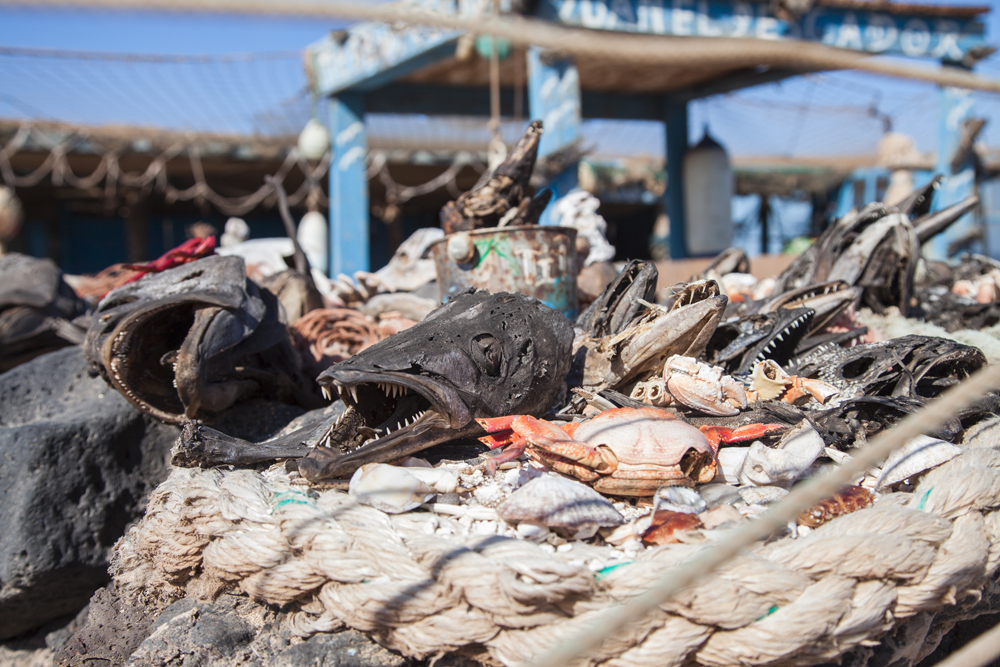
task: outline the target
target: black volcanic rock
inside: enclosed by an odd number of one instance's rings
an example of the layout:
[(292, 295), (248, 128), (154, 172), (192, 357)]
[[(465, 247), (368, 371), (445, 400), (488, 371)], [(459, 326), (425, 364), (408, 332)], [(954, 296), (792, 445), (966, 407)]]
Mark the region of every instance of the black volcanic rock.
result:
[(0, 560), (0, 639), (9, 638), (81, 609), (95, 590), (106, 584), (109, 549), (123, 533), (127, 524), (142, 515), (148, 493), (167, 476), (169, 451), (179, 431), (139, 412), (100, 378), (89, 376), (81, 348), (74, 347), (41, 356), (0, 376)]

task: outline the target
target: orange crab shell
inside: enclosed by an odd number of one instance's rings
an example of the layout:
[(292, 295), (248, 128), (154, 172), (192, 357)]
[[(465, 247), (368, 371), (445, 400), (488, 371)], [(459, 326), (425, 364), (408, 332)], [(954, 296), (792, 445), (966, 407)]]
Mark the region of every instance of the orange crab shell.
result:
[(661, 486), (672, 484), (690, 486), (711, 481), (717, 473), (716, 450), (700, 430), (665, 411), (654, 408), (619, 408), (606, 411), (585, 423), (560, 426), (527, 415), (478, 420), (491, 435), (483, 440), (492, 446), (510, 443), (512, 452), (524, 450), (534, 459), (557, 471), (590, 483), (597, 491), (619, 495), (650, 496)]

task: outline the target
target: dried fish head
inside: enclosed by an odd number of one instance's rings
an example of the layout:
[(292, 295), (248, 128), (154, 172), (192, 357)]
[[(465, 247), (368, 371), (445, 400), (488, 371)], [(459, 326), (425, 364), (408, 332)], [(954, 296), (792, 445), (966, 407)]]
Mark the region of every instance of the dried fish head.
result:
[(154, 273), (111, 291), (100, 303), (83, 345), (89, 363), (136, 407), (164, 421), (175, 423), (220, 411), (266, 387), (269, 395), (315, 407), (322, 405), (318, 396), (309, 398), (309, 383), (300, 375), (285, 327), (279, 320), (277, 298), (247, 279), (242, 257), (211, 256), (158, 273)]
[(520, 413), (543, 414), (555, 402), (569, 367), (573, 330), (568, 320), (560, 313), (525, 295), (470, 290), (461, 294), (416, 325), (375, 344), (352, 357), (331, 366), (318, 377), (320, 385), (343, 400), (359, 425), (299, 461), (300, 472), (311, 481), (348, 476), (364, 463), (395, 460), (438, 443), (480, 432), (473, 419)]

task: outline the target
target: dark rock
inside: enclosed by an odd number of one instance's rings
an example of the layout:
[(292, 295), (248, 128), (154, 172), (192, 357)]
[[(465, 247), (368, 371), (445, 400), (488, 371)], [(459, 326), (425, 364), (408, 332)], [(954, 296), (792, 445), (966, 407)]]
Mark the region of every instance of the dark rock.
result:
[(317, 667), (404, 667), (411, 663), (407, 659), (380, 646), (360, 632), (353, 630), (348, 630), (336, 633), (316, 635), (303, 642), (294, 645), (272, 658), (270, 664), (274, 667), (301, 667), (305, 665)]
[(45, 355), (0, 376), (0, 500), (4, 508), (0, 515), (0, 639), (9, 638), (81, 609), (96, 589), (107, 583), (108, 552), (128, 523), (143, 515), (146, 495), (167, 476), (169, 451), (180, 430), (143, 415), (99, 378), (89, 377), (81, 350), (75, 347)]
[(249, 647), (256, 634), (253, 628), (242, 620), (234, 609), (241, 602), (232, 596), (224, 596), (217, 603), (207, 603), (186, 598), (171, 605), (157, 618), (149, 635), (127, 661), (129, 665), (183, 665), (187, 667), (195, 665), (236, 664), (244, 662), (253, 655)]
[(54, 664), (60, 667), (80, 667), (97, 664), (122, 665), (149, 634), (154, 620), (148, 617), (144, 608), (130, 605), (115, 595), (114, 588), (110, 586), (98, 590), (91, 599), (83, 621), (77, 623), (74, 634), (60, 645), (55, 653)]

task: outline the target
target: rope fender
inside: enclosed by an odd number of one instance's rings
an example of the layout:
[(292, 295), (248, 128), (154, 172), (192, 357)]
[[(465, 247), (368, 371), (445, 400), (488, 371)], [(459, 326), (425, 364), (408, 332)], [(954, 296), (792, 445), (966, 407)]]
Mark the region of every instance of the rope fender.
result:
[[(534, 543), (492, 535), (440, 536), (428, 526), (434, 515), (421, 512), (393, 515), (359, 504), (346, 493), (293, 486), (279, 466), (266, 471), (177, 469), (152, 493), (146, 516), (117, 543), (110, 568), (122, 597), (156, 611), (185, 596), (206, 598), (234, 588), (261, 602), (287, 608), (289, 627), (300, 637), (350, 626), (409, 657), (424, 659), (460, 650), (506, 666), (524, 663), (561, 638), (572, 636), (613, 603), (629, 598), (703, 547), (700, 543), (676, 544), (648, 549), (631, 562), (595, 572), (582, 559), (602, 558), (611, 548), (589, 546), (553, 553)], [(914, 492), (885, 494), (874, 506), (836, 519), (799, 538), (784, 537), (755, 547), (730, 561), (716, 576), (695, 582), (636, 625), (587, 656), (588, 665), (813, 665), (873, 642), (910, 619), (929, 627), (926, 616), (968, 600), (977, 601), (1000, 563), (1000, 450), (1000, 421), (966, 441), (962, 455), (925, 474)], [(712, 539), (725, 539), (724, 528), (706, 533)]]

